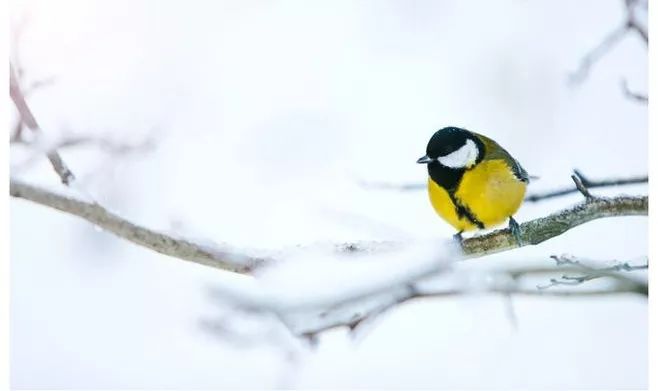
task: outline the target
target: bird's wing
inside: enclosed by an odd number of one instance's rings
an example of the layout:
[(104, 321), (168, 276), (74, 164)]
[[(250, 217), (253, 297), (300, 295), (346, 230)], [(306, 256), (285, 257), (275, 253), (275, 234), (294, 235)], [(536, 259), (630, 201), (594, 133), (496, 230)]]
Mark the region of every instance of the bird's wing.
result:
[(486, 150), (485, 159), (490, 160), (500, 159), (505, 161), (509, 166), (516, 178), (525, 183), (529, 183), (530, 177), (526, 170), (521, 165), (516, 159), (512, 157), (510, 153), (493, 140), (480, 134), (473, 132), (484, 144)]
[(511, 165), (512, 171), (517, 178), (521, 181), (527, 183), (529, 183), (530, 179), (530, 177), (527, 172), (520, 164), (518, 161), (510, 156), (511, 160), (512, 160), (513, 164)]

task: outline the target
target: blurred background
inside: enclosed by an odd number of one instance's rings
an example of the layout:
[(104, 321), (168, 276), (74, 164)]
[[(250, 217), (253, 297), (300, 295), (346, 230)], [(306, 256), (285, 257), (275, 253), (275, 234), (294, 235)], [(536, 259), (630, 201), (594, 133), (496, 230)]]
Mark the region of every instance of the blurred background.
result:
[[(361, 182), (424, 183), (427, 171), (416, 164), (433, 132), (444, 126), (461, 126), (490, 136), (512, 153), (537, 180), (529, 193), (568, 186), (574, 167), (593, 178), (641, 175), (647, 172), (647, 109), (624, 95), (619, 83), (626, 78), (630, 90), (647, 91), (647, 45), (631, 32), (594, 64), (580, 83), (570, 79), (585, 55), (626, 18), (623, 0), (374, 1), (13, 1), (11, 5), (12, 61), (23, 68), (21, 84), (49, 80), (26, 97), (41, 126), (52, 140), (91, 139), (60, 151), (84, 187), (108, 208), (149, 226), (249, 247), (272, 249), (313, 242), (376, 239), (445, 238), (454, 231), (434, 214), (424, 191), (396, 192), (365, 188)], [(354, 343), (343, 329), (322, 334), (317, 347), (290, 353), (272, 338), (240, 343), (202, 328), (200, 320), (227, 309), (209, 299), (206, 290), (225, 273), (156, 254), (98, 230), (76, 218), (25, 201), (11, 199), (11, 381), (14, 388), (343, 388), (647, 388), (647, 299), (636, 295), (582, 298), (513, 297), (517, 326), (509, 321), (504, 300), (492, 294), (411, 302), (385, 314), (366, 337)], [(643, 216), (597, 220), (537, 246), (486, 258), (490, 263), (538, 259), (550, 266), (549, 255), (567, 253), (594, 259), (631, 259), (647, 255), (647, 221)], [(11, 175), (55, 188), (59, 181), (46, 161), (25, 145), (11, 145)], [(516, 218), (520, 223), (580, 201), (575, 195), (523, 206)], [(647, 194), (646, 185), (596, 191), (600, 194)]]

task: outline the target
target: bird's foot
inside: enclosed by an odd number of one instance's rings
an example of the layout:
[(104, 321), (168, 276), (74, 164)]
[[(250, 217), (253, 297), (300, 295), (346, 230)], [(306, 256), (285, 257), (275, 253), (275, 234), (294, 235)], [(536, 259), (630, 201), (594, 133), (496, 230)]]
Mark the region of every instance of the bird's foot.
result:
[(521, 230), (520, 226), (513, 217), (510, 216), (509, 221), (509, 228), (517, 243), (520, 248), (523, 244), (521, 234)]
[(462, 235), (463, 231), (460, 231), (453, 235), (453, 239), (458, 243), (461, 245), (463, 239)]

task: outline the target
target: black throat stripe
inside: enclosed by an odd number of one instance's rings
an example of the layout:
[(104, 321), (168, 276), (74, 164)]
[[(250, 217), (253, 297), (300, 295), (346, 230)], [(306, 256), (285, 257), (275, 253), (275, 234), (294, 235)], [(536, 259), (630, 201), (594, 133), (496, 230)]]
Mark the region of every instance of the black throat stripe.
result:
[(456, 212), (459, 218), (465, 218), (469, 220), (469, 221), (480, 229), (485, 229), (484, 225), (475, 215), (469, 208), (463, 205), (459, 199), (455, 196), (453, 192), (448, 192), (451, 199), (455, 207)]
[(436, 162), (428, 164), (428, 173), (431, 179), (440, 186), (448, 193), (453, 204), (456, 212), (459, 218), (465, 218), (480, 229), (485, 229), (484, 225), (467, 206), (463, 205), (459, 199), (454, 195), (466, 170), (462, 169), (454, 169), (443, 166)]

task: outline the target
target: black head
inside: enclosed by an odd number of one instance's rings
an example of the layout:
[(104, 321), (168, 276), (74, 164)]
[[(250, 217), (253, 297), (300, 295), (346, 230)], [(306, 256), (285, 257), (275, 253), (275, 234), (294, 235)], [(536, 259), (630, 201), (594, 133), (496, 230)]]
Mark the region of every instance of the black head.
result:
[(426, 150), (426, 155), (418, 159), (417, 163), (421, 164), (438, 165), (457, 170), (463, 169), (467, 169), (480, 162), (484, 156), (484, 144), (476, 135), (469, 131), (461, 128), (453, 127), (446, 127), (436, 131), (429, 141)]

